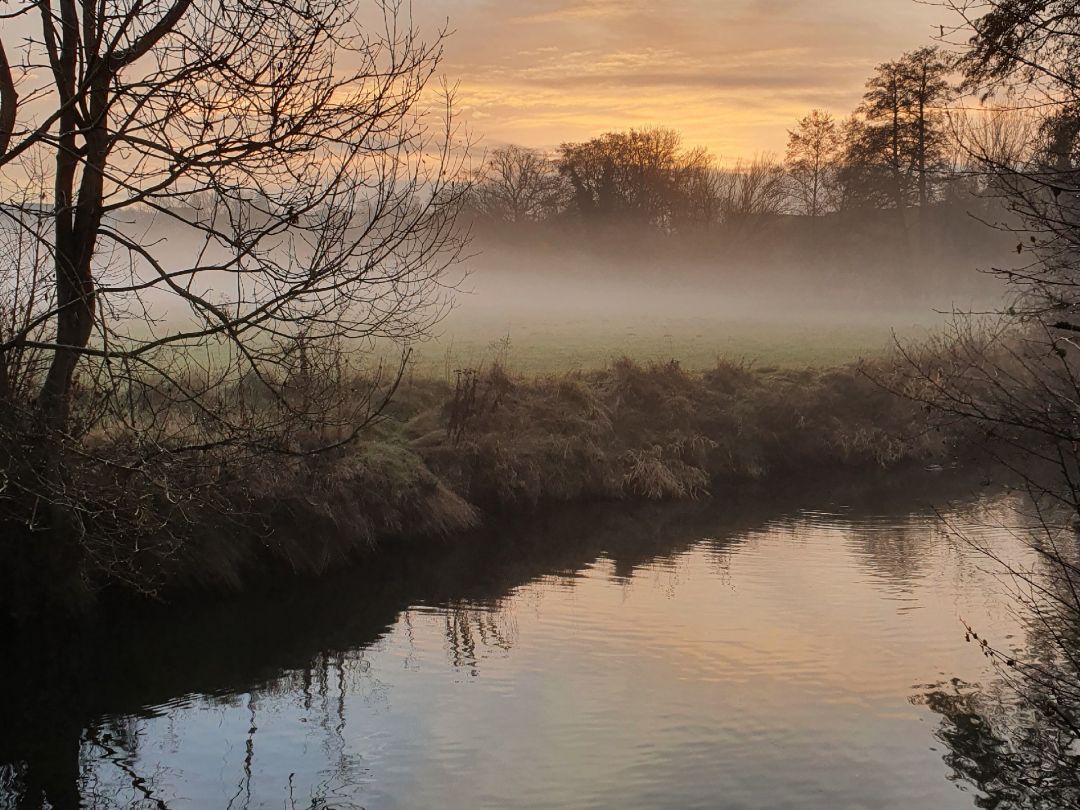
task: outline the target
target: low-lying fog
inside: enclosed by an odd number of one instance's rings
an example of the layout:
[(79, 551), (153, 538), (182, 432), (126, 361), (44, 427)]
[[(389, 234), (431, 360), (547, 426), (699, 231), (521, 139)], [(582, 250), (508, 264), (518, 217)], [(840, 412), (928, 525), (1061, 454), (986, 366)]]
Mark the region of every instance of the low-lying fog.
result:
[[(513, 372), (531, 374), (601, 367), (623, 354), (643, 362), (677, 360), (688, 368), (708, 368), (721, 357), (767, 366), (821, 366), (847, 362), (887, 350), (896, 339), (915, 340), (947, 322), (951, 311), (990, 311), (1001, 307), (1002, 287), (998, 278), (978, 270), (1008, 259), (1000, 239), (904, 250), (860, 236), (858, 246), (814, 241), (812, 254), (805, 235), (792, 240), (777, 232), (768, 237), (733, 240), (740, 252), (726, 248), (722, 239), (697, 243), (641, 238), (630, 232), (591, 242), (586, 236), (554, 230), (535, 235), (478, 234), (467, 247), (463, 261), (444, 275), (446, 310), (428, 338), (413, 344), (413, 373), (451, 376), (454, 369), (501, 362)], [(167, 270), (180, 269), (198, 255), (203, 240), (176, 222), (138, 222), (124, 227), (148, 244)], [(189, 305), (168, 290), (156, 289), (142, 296), (157, 320), (155, 331), (192, 320)], [(193, 288), (217, 301), (236, 301), (235, 274), (202, 273)], [(130, 284), (131, 273), (121, 266), (114, 276), (117, 286)], [(381, 344), (378, 354), (397, 354), (396, 347)], [(145, 330), (145, 321), (132, 320), (132, 329)], [(255, 301), (254, 287), (242, 297)], [(119, 312), (115, 301), (103, 311)]]
[(598, 256), (582, 250), (545, 248), (535, 252), (518, 246), (482, 245), (465, 264), (467, 275), (452, 276), (454, 306), (436, 329), (435, 339), (418, 348), (418, 365), (432, 372), (499, 360), (524, 373), (595, 367), (623, 354), (642, 360), (677, 360), (691, 368), (709, 367), (721, 356), (766, 365), (823, 365), (848, 361), (887, 349), (895, 339), (914, 339), (947, 322), (952, 311), (986, 311), (1001, 307), (1001, 284), (972, 265), (909, 280), (896, 272), (869, 272), (857, 279), (814, 268), (763, 266), (747, 259), (734, 266), (702, 260)]

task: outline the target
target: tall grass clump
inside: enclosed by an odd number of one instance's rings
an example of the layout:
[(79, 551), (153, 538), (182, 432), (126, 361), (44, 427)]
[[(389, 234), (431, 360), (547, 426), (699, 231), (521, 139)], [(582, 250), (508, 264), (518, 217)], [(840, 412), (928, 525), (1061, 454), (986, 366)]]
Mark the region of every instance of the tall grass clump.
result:
[(453, 395), (441, 411), (416, 416), (408, 425), (410, 444), (428, 465), (468, 499), (484, 507), (534, 506), (543, 502), (606, 498), (682, 499), (702, 497), (718, 484), (824, 467), (883, 466), (945, 453), (946, 440), (917, 405), (892, 393), (888, 385), (895, 373), (886, 362), (821, 371), (778, 371), (720, 360), (710, 372), (689, 374), (677, 362), (642, 364), (623, 357), (603, 370), (552, 375), (531, 380), (512, 378), (500, 366), (471, 376), (470, 412), (463, 422)]

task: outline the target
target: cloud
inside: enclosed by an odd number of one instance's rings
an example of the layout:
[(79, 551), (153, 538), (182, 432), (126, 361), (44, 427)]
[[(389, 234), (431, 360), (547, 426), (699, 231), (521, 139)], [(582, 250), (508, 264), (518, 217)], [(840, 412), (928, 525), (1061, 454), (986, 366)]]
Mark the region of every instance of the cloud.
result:
[(460, 100), (479, 133), (495, 142), (514, 141), (546, 147), (601, 131), (642, 124), (663, 124), (683, 131), (688, 141), (704, 144), (718, 152), (782, 150), (789, 123), (812, 107), (824, 107), (844, 116), (858, 103), (865, 79), (877, 64), (923, 44), (943, 12), (905, 0), (610, 0), (537, 0), (526, 5), (515, 0), (431, 0), (427, 10), (434, 20), (449, 17), (456, 34), (447, 46), (446, 74), (460, 81)]
[[(556, 3), (554, 7), (544, 11), (534, 11), (514, 18), (515, 22), (523, 24), (572, 22), (587, 19), (607, 19), (632, 16), (648, 6), (643, 0), (581, 0), (577, 2), (567, 1)], [(537, 3), (538, 6), (553, 5), (549, 3)]]

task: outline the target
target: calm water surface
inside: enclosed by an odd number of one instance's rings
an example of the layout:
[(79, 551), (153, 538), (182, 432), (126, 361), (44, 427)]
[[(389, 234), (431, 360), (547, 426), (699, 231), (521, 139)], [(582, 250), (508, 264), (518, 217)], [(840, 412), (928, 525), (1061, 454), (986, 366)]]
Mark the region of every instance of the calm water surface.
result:
[(41, 664), (29, 653), (7, 666), (0, 722), (0, 807), (45, 806), (211, 808), (969, 808), (981, 805), (994, 780), (972, 777), (971, 756), (927, 697), (993, 687), (995, 675), (964, 637), (963, 619), (1004, 644), (1030, 643), (994, 578), (965, 546), (953, 543), (931, 507), (943, 507), (949, 519), (1015, 550), (1016, 540), (992, 525), (1008, 521), (1008, 496), (968, 494), (922, 472), (905, 486), (832, 487), (811, 495), (782, 493), (703, 508), (603, 509), (563, 515), (448, 547), (417, 549), (362, 572), (279, 594), (153, 613), (88, 634), (69, 667)]

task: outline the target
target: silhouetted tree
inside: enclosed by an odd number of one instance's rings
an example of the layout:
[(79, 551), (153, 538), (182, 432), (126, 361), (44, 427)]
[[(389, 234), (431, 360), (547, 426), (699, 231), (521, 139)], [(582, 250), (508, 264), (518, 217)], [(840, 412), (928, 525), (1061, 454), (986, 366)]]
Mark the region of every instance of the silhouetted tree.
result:
[(713, 204), (712, 187), (708, 177), (711, 161), (703, 150), (684, 150), (679, 133), (669, 129), (658, 128), (608, 133), (586, 142), (565, 144), (560, 148), (559, 169), (570, 185), (577, 213), (586, 221), (639, 223), (663, 230), (671, 230), (676, 219), (700, 220)]
[(925, 207), (932, 201), (933, 182), (947, 167), (949, 138), (941, 106), (952, 90), (947, 78), (951, 66), (937, 48), (924, 48), (906, 54), (899, 60), (883, 63), (867, 83), (867, 90), (857, 112), (858, 118), (846, 127), (846, 153), (844, 161), (848, 188), (865, 204), (880, 205), (885, 203), (901, 211), (914, 204)]
[(907, 95), (913, 135), (913, 166), (918, 186), (918, 205), (924, 210), (931, 201), (931, 183), (948, 168), (949, 136), (945, 126), (942, 105), (947, 102), (954, 90), (947, 78), (952, 68), (950, 63), (937, 47), (925, 47), (904, 55), (901, 61), (901, 70)]
[[(346, 350), (381, 337), (407, 339), (425, 330), (440, 292), (440, 272), (458, 253), (454, 224), (459, 192), (443, 179), (452, 175), (450, 105), (432, 121), (425, 95), (441, 57), (442, 34), (425, 44), (394, 0), (362, 7), (349, 0), (153, 0), (112, 3), (60, 0), (22, 5), (6, 12), (0, 53), (0, 212), (6, 239), (21, 246), (6, 258), (4, 286), (24, 310), (1, 333), (4, 503), (28, 525), (68, 538), (76, 559), (89, 523), (140, 522), (155, 512), (133, 495), (137, 479), (165, 504), (179, 502), (171, 474), (183, 453), (216, 470), (208, 455), (228, 449), (297, 453), (352, 440), (378, 407), (373, 376), (364, 385), (349, 368)], [(116, 454), (96, 469), (120, 488), (94, 504), (72, 472), (109, 443)], [(46, 360), (40, 374), (22, 363), (29, 351)]]
[(544, 221), (551, 218), (561, 211), (567, 201), (567, 187), (554, 162), (542, 152), (514, 145), (507, 145), (493, 150), (478, 173), (469, 198), (480, 215), (492, 221), (512, 223)]
[(831, 115), (819, 110), (814, 110), (798, 122), (795, 129), (789, 132), (785, 167), (791, 182), (797, 212), (816, 218), (831, 210), (836, 202), (835, 178), (841, 149), (841, 138), (835, 121)]
[(673, 231), (684, 232), (690, 229), (708, 228), (718, 223), (722, 216), (723, 174), (716, 167), (713, 159), (706, 149), (699, 147), (684, 153), (675, 174), (676, 193), (672, 207), (671, 221)]
[(743, 228), (760, 223), (785, 212), (788, 198), (784, 168), (772, 155), (764, 154), (747, 161), (740, 161), (721, 173), (720, 190), (720, 203), (722, 219), (726, 225)]

